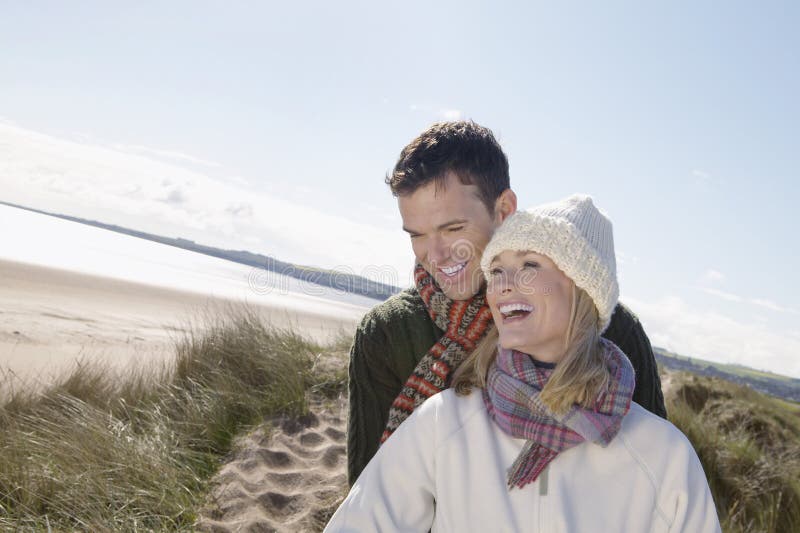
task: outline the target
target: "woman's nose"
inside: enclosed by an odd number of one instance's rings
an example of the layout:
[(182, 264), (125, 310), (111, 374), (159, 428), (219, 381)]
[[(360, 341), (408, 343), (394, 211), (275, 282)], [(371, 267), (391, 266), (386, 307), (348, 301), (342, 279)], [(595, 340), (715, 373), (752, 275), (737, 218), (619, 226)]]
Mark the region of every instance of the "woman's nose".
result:
[(513, 288), (513, 278), (509, 278), (508, 274), (501, 274), (491, 281), (491, 288), (493, 292), (500, 294), (506, 294), (510, 292)]
[(513, 281), (513, 277), (512, 279), (504, 278), (499, 288), (499, 292), (504, 295), (509, 293), (513, 290), (514, 286)]

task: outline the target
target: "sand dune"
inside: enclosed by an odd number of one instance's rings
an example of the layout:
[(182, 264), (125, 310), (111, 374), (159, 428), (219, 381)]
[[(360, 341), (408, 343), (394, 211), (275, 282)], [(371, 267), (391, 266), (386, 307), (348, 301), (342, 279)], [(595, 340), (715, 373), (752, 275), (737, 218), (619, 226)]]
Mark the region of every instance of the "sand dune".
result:
[[(29, 383), (46, 383), (79, 358), (103, 361), (113, 365), (142, 364), (170, 357), (174, 352), (173, 343), (202, 309), (233, 302), (191, 293), (15, 262), (0, 260), (0, 374), (17, 376)], [(346, 399), (311, 398), (311, 414), (299, 419), (280, 419), (268, 421), (247, 435), (239, 437), (232, 453), (214, 478), (207, 503), (200, 513), (199, 527), (205, 531), (222, 532), (245, 531), (320, 531), (346, 493)], [(352, 307), (339, 317), (317, 312), (312, 308), (302, 313), (262, 305), (254, 307), (265, 320), (279, 327), (291, 326), (305, 336), (324, 341), (343, 330), (352, 331)], [(346, 361), (338, 360), (329, 364), (346, 365)]]
[(238, 439), (234, 452), (212, 481), (213, 488), (198, 525), (201, 530), (216, 533), (245, 532), (303, 532), (320, 531), (346, 494), (346, 453), (345, 440), (346, 400), (342, 398), (335, 401), (313, 400), (311, 414), (297, 419), (280, 419), (267, 422), (251, 433)]

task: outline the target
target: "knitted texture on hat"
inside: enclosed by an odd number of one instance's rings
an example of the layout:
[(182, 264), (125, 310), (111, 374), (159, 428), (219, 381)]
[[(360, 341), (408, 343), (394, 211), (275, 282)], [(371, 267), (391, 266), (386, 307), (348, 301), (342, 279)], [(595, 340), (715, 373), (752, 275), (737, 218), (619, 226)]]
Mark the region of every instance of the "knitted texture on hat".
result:
[(591, 197), (584, 195), (574, 195), (557, 202), (536, 207), (526, 211), (519, 211), (510, 216), (494, 234), (484, 251), (480, 266), (488, 280), (490, 262), (503, 251), (531, 251), (547, 256), (580, 288), (586, 291), (595, 304), (599, 314), (598, 327), (601, 332), (607, 328), (618, 299), (619, 289), (617, 280), (612, 228), (610, 220), (594, 206)]
[(445, 295), (434, 279), (420, 264), (415, 267), (415, 281), (418, 291), (433, 322), (445, 333), (422, 357), (391, 405), (386, 426), (380, 440), (382, 444), (415, 409), (431, 396), (449, 387), (453, 371), (460, 365), (463, 360), (475, 347), (478, 341), (483, 338), (492, 322), (492, 316), (483, 293), (479, 293), (468, 300), (452, 300)]

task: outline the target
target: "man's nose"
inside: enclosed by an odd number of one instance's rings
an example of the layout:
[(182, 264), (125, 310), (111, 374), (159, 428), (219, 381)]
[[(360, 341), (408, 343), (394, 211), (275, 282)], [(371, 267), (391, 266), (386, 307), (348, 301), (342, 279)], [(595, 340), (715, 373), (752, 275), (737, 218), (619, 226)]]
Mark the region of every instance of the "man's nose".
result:
[(429, 239), (427, 253), (428, 260), (430, 263), (443, 264), (449, 259), (450, 253), (450, 247), (448, 242), (439, 236), (435, 236)]

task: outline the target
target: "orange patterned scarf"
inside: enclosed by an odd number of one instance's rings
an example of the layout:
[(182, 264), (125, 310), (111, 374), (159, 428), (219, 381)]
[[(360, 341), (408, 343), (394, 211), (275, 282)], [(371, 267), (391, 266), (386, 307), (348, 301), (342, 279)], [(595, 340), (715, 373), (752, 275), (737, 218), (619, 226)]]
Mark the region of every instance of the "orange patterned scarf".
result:
[(484, 336), (492, 322), (491, 313), (482, 292), (468, 300), (452, 300), (445, 295), (433, 278), (421, 265), (417, 265), (415, 271), (416, 286), (432, 320), (445, 333), (428, 351), (421, 359), (408, 379), (390, 408), (387, 424), (381, 438), (382, 444), (415, 409), (431, 396), (449, 387), (452, 373), (475, 347), (479, 340)]

